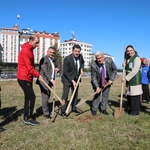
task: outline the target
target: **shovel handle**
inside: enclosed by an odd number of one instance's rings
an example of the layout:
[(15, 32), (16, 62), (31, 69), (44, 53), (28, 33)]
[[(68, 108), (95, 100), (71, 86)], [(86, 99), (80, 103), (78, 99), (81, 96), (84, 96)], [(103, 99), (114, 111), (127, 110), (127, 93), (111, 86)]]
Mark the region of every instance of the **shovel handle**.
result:
[(42, 78), (41, 82), (43, 82), (48, 89), (53, 93), (60, 102), (63, 106), (64, 104), (64, 103), (60, 98), (52, 89), (51, 87), (50, 89), (50, 87)]
[(69, 108), (73, 99), (77, 88), (82, 75), (81, 73), (80, 76), (78, 78), (77, 83), (75, 87), (72, 95), (68, 105), (65, 113), (68, 114)]

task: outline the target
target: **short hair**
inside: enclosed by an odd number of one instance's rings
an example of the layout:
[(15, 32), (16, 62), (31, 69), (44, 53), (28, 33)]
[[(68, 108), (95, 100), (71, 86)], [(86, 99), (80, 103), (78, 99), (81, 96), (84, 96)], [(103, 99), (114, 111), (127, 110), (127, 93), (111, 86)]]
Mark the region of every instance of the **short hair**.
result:
[(81, 48), (80, 45), (76, 44), (72, 47), (72, 51), (73, 50), (76, 48), (80, 49), (81, 52)]
[(104, 57), (105, 57), (104, 53), (100, 51), (96, 51), (98, 52), (95, 52), (95, 58), (100, 55)]
[(51, 49), (55, 50), (53, 46), (50, 46), (48, 49), (48, 50)]
[(32, 35), (29, 37), (29, 41), (34, 41), (36, 37), (37, 38), (39, 39), (40, 38), (36, 35)]

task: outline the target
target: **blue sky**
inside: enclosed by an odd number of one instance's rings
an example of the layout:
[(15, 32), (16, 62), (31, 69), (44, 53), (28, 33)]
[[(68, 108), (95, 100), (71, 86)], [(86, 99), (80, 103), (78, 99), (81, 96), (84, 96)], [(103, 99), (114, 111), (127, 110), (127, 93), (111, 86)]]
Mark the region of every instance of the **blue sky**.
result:
[[(5, 0), (0, 2), (0, 27), (11, 27), (19, 21), (19, 26), (20, 30), (24, 28), (28, 28), (39, 31), (56, 32), (60, 33), (61, 41), (67, 40), (71, 38), (71, 31), (74, 31), (76, 39), (83, 42), (89, 43), (93, 45), (92, 52), (100, 50), (111, 55), (115, 57), (115, 62), (118, 68), (122, 68), (121, 65), (123, 61), (123, 57), (125, 46), (130, 44), (134, 46), (138, 53), (140, 57), (145, 57), (150, 60), (150, 0), (54, 0)], [(17, 19), (17, 15), (20, 15), (20, 19)]]

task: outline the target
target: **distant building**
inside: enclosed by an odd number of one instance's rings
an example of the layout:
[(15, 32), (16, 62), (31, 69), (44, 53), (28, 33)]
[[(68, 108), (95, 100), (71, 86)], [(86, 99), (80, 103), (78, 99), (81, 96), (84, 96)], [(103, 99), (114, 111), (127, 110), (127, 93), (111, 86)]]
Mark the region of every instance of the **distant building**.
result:
[(34, 55), (35, 63), (38, 64), (41, 58), (45, 55), (46, 55), (48, 47), (53, 46), (56, 44), (59, 48), (60, 44), (60, 37), (58, 33), (57, 32), (53, 33), (49, 33), (45, 31), (41, 32), (37, 31), (30, 32), (29, 29), (22, 29), (22, 31), (19, 31), (18, 25), (15, 25), (11, 28), (0, 28), (0, 42), (2, 46), (3, 51), (1, 51), (1, 54), (2, 62), (7, 63), (18, 63), (18, 54), (21, 48), (22, 44), (28, 41), (29, 37), (33, 34), (39, 35), (40, 41), (39, 47), (34, 50)]
[(40, 39), (39, 47), (34, 50), (34, 54), (35, 64), (39, 64), (40, 59), (45, 55), (47, 54), (47, 51), (50, 46), (58, 45), (56, 46), (59, 47), (60, 43), (60, 37), (58, 33), (57, 32), (53, 33), (49, 33), (45, 31), (41, 32), (37, 31), (34, 30), (33, 32), (29, 34), (28, 32), (28, 34), (24, 33), (20, 35), (20, 46), (22, 46), (22, 44), (28, 41), (29, 37), (31, 34), (35, 34), (38, 35), (38, 36)]
[(0, 62), (2, 62), (2, 54), (3, 48), (0, 42)]
[(74, 36), (74, 34), (73, 34), (71, 39), (69, 40), (65, 40), (65, 41), (60, 43), (60, 47), (59, 50), (62, 57), (64, 58), (70, 54), (72, 53), (72, 49), (73, 45), (78, 44), (81, 46), (81, 54), (83, 55), (85, 63), (84, 68), (88, 68), (91, 66), (89, 66), (91, 58), (90, 53), (91, 55), (92, 45), (93, 44), (84, 43), (86, 42), (81, 42), (77, 40), (76, 39)]
[(18, 54), (19, 38), (18, 27), (16, 26), (11, 27), (13, 28), (0, 28), (0, 42), (2, 46), (3, 50), (2, 52), (1, 50), (2, 58), (2, 62), (9, 63), (16, 63), (17, 61)]

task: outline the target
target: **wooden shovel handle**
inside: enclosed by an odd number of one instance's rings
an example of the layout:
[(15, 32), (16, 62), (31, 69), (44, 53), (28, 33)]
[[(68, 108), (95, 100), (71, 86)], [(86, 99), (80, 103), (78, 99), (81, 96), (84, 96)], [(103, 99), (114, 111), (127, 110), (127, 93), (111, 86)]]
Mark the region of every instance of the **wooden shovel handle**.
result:
[(81, 73), (80, 76), (78, 78), (76, 86), (74, 89), (73, 93), (70, 100), (66, 110), (66, 114), (68, 114), (69, 110), (69, 108), (73, 99), (77, 88), (82, 75)]
[(64, 104), (64, 103), (60, 98), (52, 89), (51, 87), (50, 89), (50, 87), (42, 78), (41, 82), (43, 82), (48, 89), (53, 93), (60, 102), (63, 106)]

